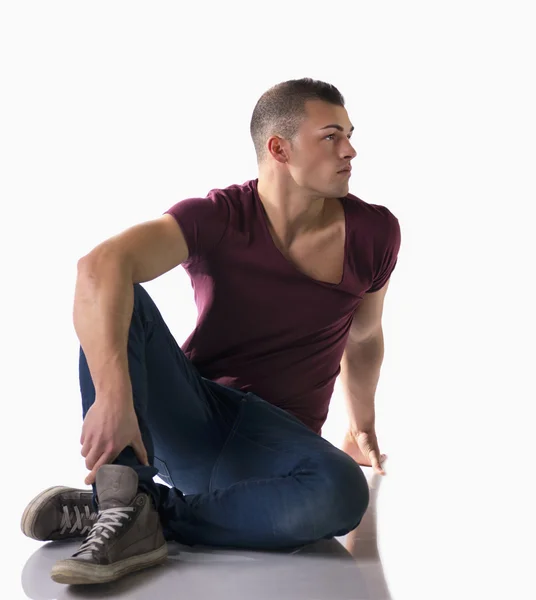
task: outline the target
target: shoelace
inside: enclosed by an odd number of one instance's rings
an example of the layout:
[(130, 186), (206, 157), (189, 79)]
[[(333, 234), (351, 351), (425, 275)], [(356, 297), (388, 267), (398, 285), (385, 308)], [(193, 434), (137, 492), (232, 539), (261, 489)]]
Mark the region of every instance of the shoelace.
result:
[(129, 518), (129, 513), (135, 511), (135, 507), (120, 507), (101, 510), (98, 515), (97, 520), (94, 524), (88, 536), (77, 552), (73, 556), (81, 558), (92, 558), (92, 550), (99, 550), (98, 544), (104, 544), (105, 540), (110, 538), (110, 532), (115, 535), (116, 529), (124, 525), (123, 520)]
[(62, 505), (63, 513), (63, 517), (60, 525), (61, 529), (60, 533), (64, 535), (68, 529), (70, 534), (74, 533), (78, 528), (84, 534), (92, 528), (89, 524), (83, 527), (82, 518), (84, 517), (92, 521), (96, 520), (97, 516), (97, 512), (91, 512), (88, 505), (83, 506), (85, 514), (81, 514), (80, 510), (78, 506), (74, 506), (74, 524), (71, 520), (71, 516), (67, 505)]

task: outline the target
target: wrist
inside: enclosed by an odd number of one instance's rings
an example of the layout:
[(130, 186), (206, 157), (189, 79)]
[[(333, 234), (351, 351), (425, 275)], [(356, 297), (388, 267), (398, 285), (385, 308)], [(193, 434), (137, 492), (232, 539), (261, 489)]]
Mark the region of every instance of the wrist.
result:
[(118, 379), (113, 381), (108, 380), (106, 383), (96, 388), (95, 403), (111, 406), (129, 406), (133, 405), (133, 399), (132, 386), (130, 380)]
[(351, 422), (348, 427), (348, 434), (352, 435), (356, 435), (362, 432), (368, 433), (375, 430), (375, 419), (370, 419), (365, 421), (361, 420), (355, 422)]

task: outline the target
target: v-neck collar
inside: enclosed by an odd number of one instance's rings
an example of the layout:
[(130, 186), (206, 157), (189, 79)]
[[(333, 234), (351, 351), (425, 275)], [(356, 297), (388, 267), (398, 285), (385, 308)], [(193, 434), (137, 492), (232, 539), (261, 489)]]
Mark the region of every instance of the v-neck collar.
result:
[(309, 281), (332, 288), (340, 287), (343, 284), (347, 270), (348, 236), (348, 213), (346, 205), (346, 198), (342, 197), (338, 198), (342, 204), (345, 220), (345, 232), (344, 253), (343, 272), (340, 282), (336, 283), (327, 282), (315, 279), (306, 274), (302, 271), (290, 260), (282, 253), (275, 243), (269, 229), (268, 222), (268, 216), (258, 193), (258, 178), (253, 180), (253, 194), (261, 215), (262, 228), (269, 239), (272, 247), (276, 251), (280, 258), (284, 260), (286, 264), (290, 266), (295, 272)]

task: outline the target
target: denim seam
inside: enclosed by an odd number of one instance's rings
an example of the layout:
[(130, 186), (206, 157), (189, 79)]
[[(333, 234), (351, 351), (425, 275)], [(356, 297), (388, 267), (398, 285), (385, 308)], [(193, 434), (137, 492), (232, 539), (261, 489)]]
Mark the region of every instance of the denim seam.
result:
[(243, 413), (245, 406), (247, 395), (242, 399), (240, 409), (234, 424), (216, 460), (210, 477), (208, 489), (210, 494), (213, 490), (214, 492), (212, 485), (223, 453), (230, 440), (233, 436), (238, 426), (242, 419)]
[(238, 437), (258, 446), (264, 449), (281, 454), (289, 454), (285, 450), (281, 450), (274, 448), (269, 447), (264, 445), (261, 443), (251, 439), (239, 433), (236, 433), (236, 437)]

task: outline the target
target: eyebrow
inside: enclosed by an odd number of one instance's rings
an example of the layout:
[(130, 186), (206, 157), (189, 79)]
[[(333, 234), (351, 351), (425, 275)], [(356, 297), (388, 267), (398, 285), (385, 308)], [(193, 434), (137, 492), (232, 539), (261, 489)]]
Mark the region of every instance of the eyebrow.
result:
[[(342, 132), (344, 131), (344, 129), (341, 125), (337, 124), (331, 124), (321, 128), (319, 129), (322, 130), (330, 128), (334, 128)], [(350, 132), (352, 132), (355, 128), (355, 126), (353, 126), (350, 128)]]

